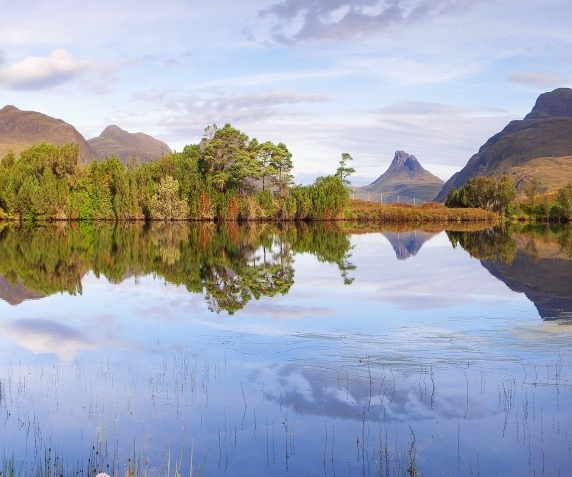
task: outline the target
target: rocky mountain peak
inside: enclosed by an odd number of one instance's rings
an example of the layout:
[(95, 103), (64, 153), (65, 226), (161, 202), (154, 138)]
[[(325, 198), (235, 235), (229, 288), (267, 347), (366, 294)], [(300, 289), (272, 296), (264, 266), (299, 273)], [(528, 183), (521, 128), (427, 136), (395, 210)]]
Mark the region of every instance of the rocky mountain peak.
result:
[(540, 119), (544, 119), (554, 117), (572, 117), (572, 89), (568, 88), (558, 88), (553, 91), (541, 94), (538, 98), (531, 112), (524, 118), (525, 120)]
[(18, 108), (12, 105), (7, 105), (0, 109), (0, 113), (4, 113), (15, 112), (21, 111)]
[(387, 170), (374, 182), (366, 186), (354, 188), (354, 197), (369, 200), (375, 196), (380, 200), (383, 195), (383, 202), (423, 202), (432, 200), (444, 184), (442, 180), (424, 169), (416, 157), (401, 150), (395, 152), (393, 160)]
[(419, 171), (423, 171), (423, 168), (415, 156), (409, 154), (404, 151), (396, 151), (392, 162), (390, 166), (391, 169), (403, 169), (409, 173), (415, 173)]
[(114, 125), (108, 125), (103, 131), (100, 136), (101, 137), (111, 137), (122, 136), (120, 135), (125, 134), (128, 133), (119, 127), (120, 126)]

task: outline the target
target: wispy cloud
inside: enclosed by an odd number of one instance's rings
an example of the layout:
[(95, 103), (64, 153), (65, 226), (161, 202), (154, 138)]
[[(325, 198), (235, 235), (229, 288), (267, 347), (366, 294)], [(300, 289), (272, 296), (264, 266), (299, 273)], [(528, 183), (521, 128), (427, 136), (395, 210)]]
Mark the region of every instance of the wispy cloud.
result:
[(558, 75), (523, 71), (519, 72), (514, 72), (508, 76), (508, 80), (512, 82), (545, 89), (568, 86), (572, 85), (572, 78)]
[[(197, 132), (201, 132), (203, 128), (209, 124), (221, 124), (230, 123), (239, 127), (249, 124), (266, 122), (271, 118), (278, 118), (282, 120), (304, 114), (298, 109), (289, 109), (293, 106), (302, 104), (323, 103), (331, 101), (330, 96), (323, 94), (307, 94), (292, 90), (272, 90), (260, 92), (227, 94), (221, 93), (210, 94), (204, 91), (191, 94), (162, 90), (137, 93), (133, 99), (151, 104), (158, 113), (169, 111), (162, 123), (169, 130), (171, 134), (189, 137), (189, 126), (194, 126)], [(193, 125), (188, 124), (191, 117)]]
[(408, 25), (419, 22), (429, 21), (434, 17), (445, 15), (458, 15), (466, 12), (479, 1), (465, 0), (327, 0), (286, 0), (274, 3), (259, 11), (259, 17), (274, 19), (271, 29), (273, 42), (289, 45), (315, 41), (335, 41), (369, 37), (379, 32), (388, 30), (393, 25)]
[(0, 70), (0, 84), (9, 89), (22, 91), (29, 90), (38, 90), (47, 89), (71, 81), (84, 74), (90, 67), (91, 63), (88, 61), (75, 60), (70, 53), (63, 49), (55, 49), (48, 57), (30, 56), (18, 63), (12, 65), (4, 69)]
[(2, 326), (2, 330), (8, 337), (21, 346), (38, 354), (48, 353), (57, 355), (60, 359), (69, 361), (75, 357), (80, 351), (97, 348), (95, 344), (84, 332), (72, 327), (52, 320), (34, 319), (22, 319), (6, 323)]

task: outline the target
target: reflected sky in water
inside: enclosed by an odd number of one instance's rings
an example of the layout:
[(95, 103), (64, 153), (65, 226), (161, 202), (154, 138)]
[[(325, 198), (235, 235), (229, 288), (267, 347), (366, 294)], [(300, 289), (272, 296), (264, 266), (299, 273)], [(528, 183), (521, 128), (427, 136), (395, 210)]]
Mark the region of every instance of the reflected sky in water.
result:
[(396, 237), (377, 233), (351, 235), (352, 285), (346, 285), (336, 263), (319, 262), (311, 253), (294, 253), (294, 283), (286, 294), (252, 300), (234, 315), (210, 312), (205, 297), (153, 275), (131, 276), (115, 284), (90, 272), (82, 278), (82, 294), (59, 293), (13, 305), (0, 301), (0, 382), (2, 389), (0, 420), (6, 423), (1, 443), (18, 458), (29, 458), (39, 443), (54, 445), (67, 455), (86, 455), (94, 440), (109, 440), (127, 455), (135, 444), (149, 464), (149, 476), (165, 470), (167, 449), (182, 445), (190, 455), (191, 441), (196, 462), (206, 456), (207, 475), (387, 475), (403, 475), (413, 456), (420, 475), (554, 475), (572, 465), (572, 406), (572, 344), (569, 323), (542, 321), (533, 302), (492, 275), (462, 247), (453, 248), (445, 232), (425, 234), (419, 248), (396, 250)]

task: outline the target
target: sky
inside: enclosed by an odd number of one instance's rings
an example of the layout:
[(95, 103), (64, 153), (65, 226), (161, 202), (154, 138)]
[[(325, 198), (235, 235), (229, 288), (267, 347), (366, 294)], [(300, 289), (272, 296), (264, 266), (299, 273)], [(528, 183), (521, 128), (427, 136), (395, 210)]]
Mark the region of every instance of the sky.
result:
[(334, 173), (344, 151), (352, 156), (352, 185), (368, 185), (386, 170), (398, 149), (416, 156), (424, 168), (445, 180), (463, 167), (485, 141), (514, 119), (521, 119), (531, 110), (539, 94), (561, 87), (572, 87), (572, 2), (568, 0), (254, 0), (243, 1), (145, 0), (0, 0), (0, 107), (11, 104), (22, 110), (36, 111), (70, 122), (86, 139), (96, 137), (111, 123), (131, 132), (143, 132), (167, 143), (174, 150), (181, 151), (185, 145), (199, 143), (207, 125), (228, 123), (258, 141), (284, 142), (292, 154), (295, 183), (309, 183), (321, 175)]

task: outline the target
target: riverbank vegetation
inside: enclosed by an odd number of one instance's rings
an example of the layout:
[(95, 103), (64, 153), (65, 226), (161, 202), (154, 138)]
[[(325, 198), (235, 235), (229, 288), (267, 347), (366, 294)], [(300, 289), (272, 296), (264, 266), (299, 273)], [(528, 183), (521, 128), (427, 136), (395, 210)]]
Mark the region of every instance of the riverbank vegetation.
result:
[(471, 178), (465, 185), (458, 189), (452, 188), (445, 202), (445, 206), (452, 208), (478, 208), (494, 212), (500, 216), (516, 221), (567, 222), (572, 220), (572, 180), (559, 189), (550, 191), (542, 182), (535, 178), (531, 178), (522, 188), (522, 194), (519, 195), (512, 179), (506, 175), (500, 178), (480, 176)]
[(291, 154), (283, 143), (259, 142), (227, 124), (223, 128), (207, 127), (201, 143), (187, 146), (180, 152), (174, 152), (149, 163), (140, 163), (134, 155), (126, 165), (116, 155), (86, 164), (79, 163), (79, 145), (71, 144), (60, 147), (45, 143), (33, 146), (21, 152), (19, 156), (9, 151), (0, 162), (0, 218), (18, 220), (284, 220), (324, 220), (341, 218), (349, 200), (349, 191), (345, 184), (350, 168), (345, 165), (350, 156), (344, 152), (337, 174), (319, 177), (311, 185), (293, 185)]

